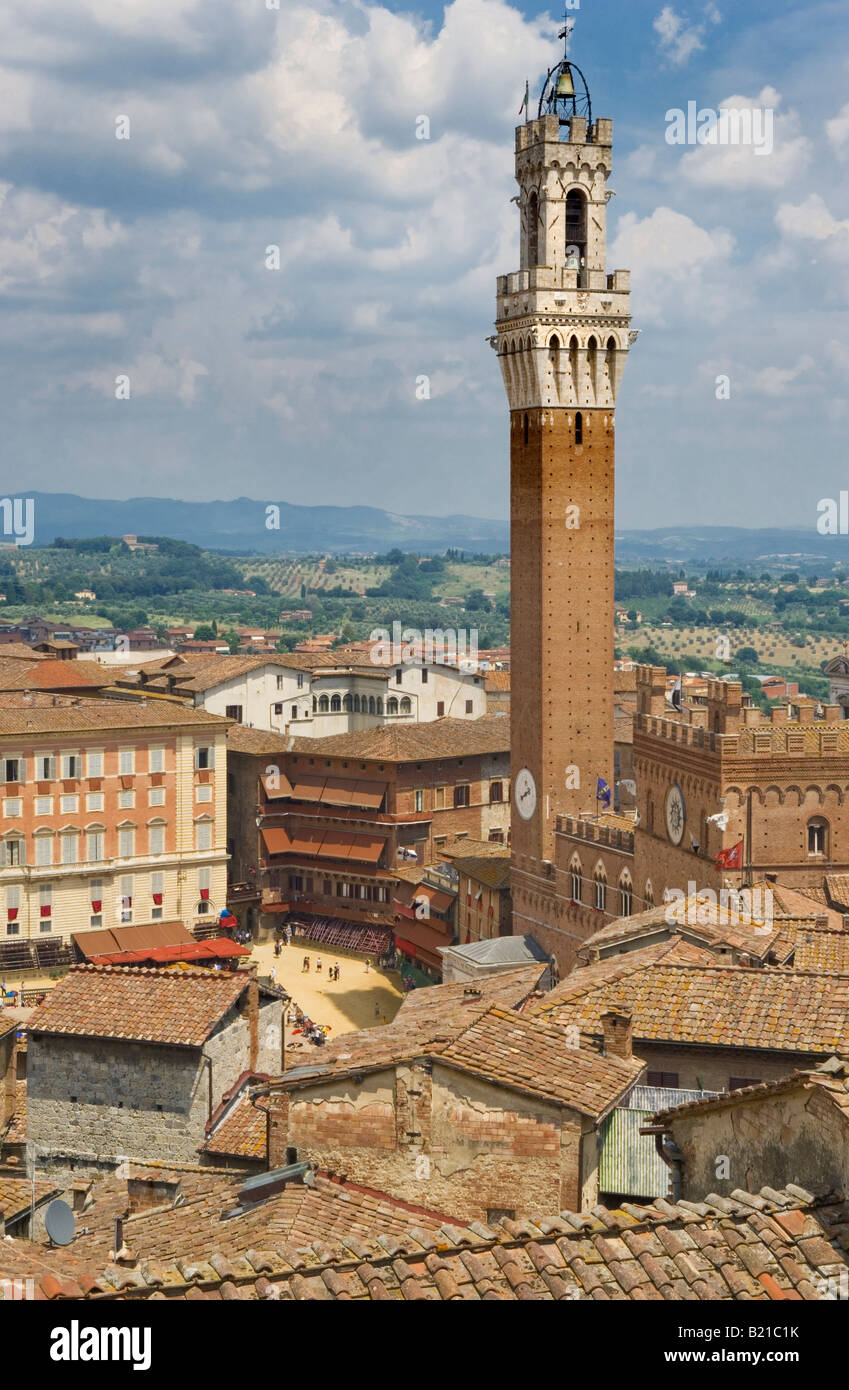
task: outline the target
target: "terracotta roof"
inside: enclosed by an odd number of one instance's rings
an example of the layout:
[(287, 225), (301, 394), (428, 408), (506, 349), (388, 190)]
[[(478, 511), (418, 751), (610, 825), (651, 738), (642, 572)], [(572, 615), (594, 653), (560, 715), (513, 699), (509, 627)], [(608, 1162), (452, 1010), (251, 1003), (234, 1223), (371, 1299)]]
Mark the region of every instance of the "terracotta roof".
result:
[(472, 857), (467, 858), (457, 857), (451, 860), (458, 872), (493, 889), (498, 890), (509, 887), (510, 877), (510, 854), (507, 850), (502, 856)]
[(28, 1019), (28, 1034), (56, 1034), (120, 1039), (200, 1048), (227, 1012), (235, 1005), (249, 984), (247, 973), (195, 968), (177, 970), (85, 965), (72, 968)]
[(0, 660), (11, 659), (33, 661), (41, 661), (48, 660), (47, 656), (43, 653), (36, 651), (25, 643), (16, 641), (7, 643), (0, 643)]
[(227, 729), (227, 744), (228, 752), (234, 752), (273, 756), (288, 751), (291, 740), (289, 736), (276, 732), (251, 728), (235, 722)]
[(11, 1241), (0, 1247), (0, 1274), (18, 1274), (38, 1260), (36, 1298), (148, 1297), (184, 1300), (357, 1301), (729, 1301), (816, 1300), (822, 1298), (828, 1279), (847, 1269), (846, 1240), (849, 1204), (816, 1198), (790, 1184), (784, 1191), (765, 1189), (755, 1195), (736, 1190), (728, 1199), (711, 1194), (702, 1202), (672, 1204), (660, 1198), (651, 1208), (628, 1203), (610, 1212), (598, 1207), (589, 1216), (567, 1213), (489, 1227), (477, 1222), (464, 1229), (444, 1223), (436, 1230), (411, 1214), (404, 1232), (344, 1234), (299, 1245), (297, 1235), (285, 1242), (273, 1232), (235, 1257), (220, 1252), (217, 1239), (239, 1220), (206, 1229), (206, 1249), (195, 1258), (140, 1260), (130, 1267), (106, 1266), (93, 1287), (84, 1273), (72, 1277), (67, 1252), (42, 1252), (27, 1257), (27, 1242)]
[(774, 911), (794, 917), (802, 917), (806, 915), (828, 913), (828, 926), (838, 931), (843, 927), (842, 913), (828, 907), (823, 892), (807, 887), (790, 887), (783, 883), (774, 882), (763, 879), (755, 882), (752, 889), (759, 890), (769, 889), (773, 893)]
[(442, 718), (431, 722), (382, 725), (372, 729), (352, 732), (321, 738), (294, 737), (291, 744), (292, 751), (326, 755), (350, 756), (374, 761), (399, 762), (471, 756), (509, 750), (509, 720), (503, 715), (485, 715), (475, 720)]
[(248, 1159), (265, 1159), (267, 1154), (267, 1122), (266, 1118), (269, 1102), (268, 1097), (258, 1096), (252, 1101), (246, 1088), (242, 1086), (229, 1104), (225, 1105), (219, 1118), (213, 1117), (207, 1138), (201, 1147), (201, 1152)]
[(849, 933), (818, 930), (804, 930), (804, 924), (794, 924), (793, 941), (793, 966), (796, 970), (849, 974)]
[(541, 1019), (493, 1008), (467, 1028), (439, 1053), (439, 1060), (465, 1072), (557, 1102), (598, 1120), (629, 1091), (644, 1068), (644, 1063), (636, 1058), (625, 1060), (573, 1045), (561, 1026)]
[(715, 961), (694, 965), (655, 956), (656, 947), (609, 958), (573, 972), (541, 1000), (531, 1005), (531, 1011), (562, 1022), (577, 1024), (582, 1032), (601, 1035), (600, 1014), (613, 1005), (626, 1007), (632, 1012), (634, 1040), (661, 1040), (684, 1044), (815, 1054), (849, 1053), (849, 977), (778, 968), (755, 968), (717, 965)]
[(27, 1176), (11, 1176), (6, 1172), (0, 1172), (0, 1213), (7, 1222), (11, 1222), (27, 1213), (31, 1207), (34, 1195), (35, 1205), (39, 1206), (50, 1197), (59, 1194), (62, 1189), (49, 1179), (36, 1178), (35, 1183)]
[(825, 879), (825, 888), (830, 902), (849, 913), (849, 874), (826, 874)]
[(219, 716), (183, 705), (154, 703), (136, 700), (80, 697), (75, 698), (38, 692), (28, 696), (17, 693), (5, 693), (0, 700), (0, 734), (14, 735), (170, 727), (219, 726), (225, 728), (229, 722)]
[(460, 836), (446, 841), (445, 845), (438, 846), (438, 853), (441, 859), (447, 859), (453, 863), (457, 858), (502, 858), (505, 853), (505, 845), (501, 842), (476, 840), (470, 837)]
[(637, 914), (611, 920), (581, 943), (580, 954), (620, 942), (627, 941), (665, 929), (670, 933), (679, 932), (718, 947), (725, 943), (742, 951), (750, 951), (761, 958), (770, 951), (780, 931), (780, 923), (770, 926), (742, 912), (736, 912), (716, 901), (715, 894), (702, 891), (684, 898), (662, 903)]
[(511, 672), (508, 670), (500, 670), (494, 669), (485, 671), (485, 688), (488, 692), (493, 691), (510, 692), (511, 686)]
[(36, 663), (24, 662), (16, 658), (5, 660), (5, 654), (0, 646), (0, 691), (33, 690), (58, 691), (63, 689), (89, 687), (98, 688), (112, 685), (115, 675), (95, 661), (46, 658)]

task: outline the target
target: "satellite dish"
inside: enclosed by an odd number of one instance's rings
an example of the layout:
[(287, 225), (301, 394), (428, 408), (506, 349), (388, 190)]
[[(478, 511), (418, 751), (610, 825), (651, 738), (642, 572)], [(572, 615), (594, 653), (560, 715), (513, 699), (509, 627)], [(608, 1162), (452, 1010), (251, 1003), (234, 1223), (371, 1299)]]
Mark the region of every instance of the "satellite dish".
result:
[(67, 1246), (72, 1242), (75, 1232), (75, 1219), (71, 1207), (64, 1201), (59, 1198), (50, 1203), (45, 1212), (45, 1226), (49, 1237), (53, 1244), (61, 1246)]

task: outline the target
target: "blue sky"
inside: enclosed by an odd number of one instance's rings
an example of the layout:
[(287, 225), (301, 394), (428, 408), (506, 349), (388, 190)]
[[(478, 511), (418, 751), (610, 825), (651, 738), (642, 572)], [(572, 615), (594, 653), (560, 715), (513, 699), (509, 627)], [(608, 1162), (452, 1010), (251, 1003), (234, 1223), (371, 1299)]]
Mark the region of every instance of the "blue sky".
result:
[[(375, 504), (397, 512), (507, 514), (507, 406), (491, 349), (495, 277), (519, 265), (511, 136), (527, 75), (533, 92), (556, 55), (562, 14), (490, 0), (456, 0), (450, 7), (336, 0), (241, 0), (65, 0), (7, 0), (0, 15), (0, 374), (5, 490), (73, 491), (89, 496), (253, 497), (302, 503)], [(849, 9), (844, 0), (665, 4), (658, 0), (580, 0), (571, 52), (589, 78), (595, 114), (615, 119), (609, 266), (632, 269), (634, 323), (643, 330), (627, 367), (617, 409), (617, 523), (620, 528), (672, 524), (815, 525), (818, 500), (849, 486), (849, 190)], [(665, 113), (690, 101), (716, 108), (732, 99), (775, 109), (774, 152), (667, 146)], [(717, 375), (730, 376), (731, 399), (716, 400)], [(127, 374), (131, 399), (115, 400), (115, 378)], [(417, 116), (428, 115), (431, 139), (415, 139)], [(280, 270), (266, 268), (266, 246), (280, 247)], [(430, 400), (415, 398), (420, 375), (431, 378)], [(118, 118), (129, 117), (129, 140), (115, 139)]]

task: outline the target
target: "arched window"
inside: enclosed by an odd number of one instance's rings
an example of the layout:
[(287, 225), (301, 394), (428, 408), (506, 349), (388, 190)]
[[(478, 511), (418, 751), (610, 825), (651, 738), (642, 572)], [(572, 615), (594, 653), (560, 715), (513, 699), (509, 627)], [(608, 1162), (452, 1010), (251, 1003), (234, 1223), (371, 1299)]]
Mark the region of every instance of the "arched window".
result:
[(650, 879), (646, 880), (644, 895), (644, 900), (646, 909), (654, 907), (654, 895), (652, 883)]
[(825, 857), (828, 853), (828, 822), (821, 817), (817, 817), (810, 820), (807, 825), (807, 851), (809, 856)]
[(320, 697), (319, 702), (319, 712), (329, 712), (329, 697), (325, 694)]
[(582, 444), (583, 424), (582, 412), (577, 412), (575, 416), (575, 444), (578, 445)]
[(606, 874), (603, 863), (599, 862), (594, 871), (594, 892), (595, 906), (597, 910), (604, 911), (606, 907), (606, 901), (607, 885)]
[(565, 251), (567, 268), (576, 268), (573, 263), (576, 257), (580, 267), (580, 261), (585, 257), (587, 228), (586, 221), (586, 200), (583, 192), (577, 189), (572, 189), (567, 193), (565, 211)]
[(387, 701), (387, 715), (396, 715), (398, 712), (398, 701), (396, 697), (389, 697)]
[(342, 705), (341, 702), (341, 698), (338, 694), (334, 694), (331, 698), (330, 706), (331, 712), (341, 712)]
[(626, 870), (620, 877), (619, 881), (620, 903), (620, 915), (626, 917), (631, 915), (632, 909), (633, 888), (630, 876)]
[(571, 898), (573, 902), (580, 903), (582, 899), (582, 867), (580, 858), (575, 854), (570, 863), (570, 874)]
[(400, 702), (400, 713), (403, 715), (411, 713), (411, 701), (409, 697), (403, 696)]
[(376, 711), (375, 702), (375, 698), (371, 695), (368, 700), (368, 713), (373, 715)]
[(527, 217), (528, 251), (528, 266), (533, 269), (538, 263), (538, 238), (539, 216), (538, 197), (536, 192), (532, 192), (528, 200)]
[(315, 694), (312, 697), (312, 709), (315, 714), (317, 707), (317, 700)]
[(383, 702), (382, 697), (377, 697), (375, 704), (376, 714), (382, 716), (383, 712)]
[(353, 699), (353, 706), (354, 712), (360, 712), (360, 698), (359, 694), (354, 694)]
[(353, 698), (350, 693), (346, 693), (343, 700), (343, 709), (347, 712), (352, 712), (353, 708)]

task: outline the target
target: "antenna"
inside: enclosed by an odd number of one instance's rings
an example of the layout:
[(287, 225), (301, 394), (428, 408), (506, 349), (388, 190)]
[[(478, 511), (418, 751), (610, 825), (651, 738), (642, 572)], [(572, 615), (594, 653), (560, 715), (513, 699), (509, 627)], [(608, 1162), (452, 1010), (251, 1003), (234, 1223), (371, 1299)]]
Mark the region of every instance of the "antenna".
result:
[(63, 1199), (56, 1199), (50, 1203), (45, 1212), (45, 1227), (52, 1244), (60, 1246), (67, 1246), (73, 1241), (75, 1232), (75, 1218), (71, 1208)]

